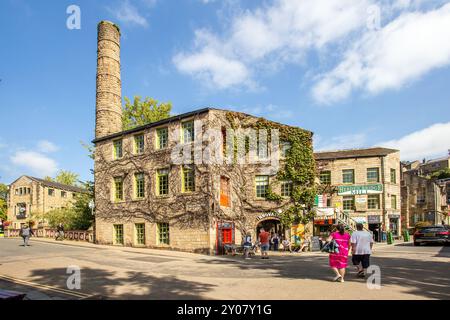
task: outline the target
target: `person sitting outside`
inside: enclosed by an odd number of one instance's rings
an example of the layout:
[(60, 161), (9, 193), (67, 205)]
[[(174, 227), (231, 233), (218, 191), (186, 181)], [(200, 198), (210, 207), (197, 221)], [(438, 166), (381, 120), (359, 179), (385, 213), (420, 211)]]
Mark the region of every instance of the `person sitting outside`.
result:
[(290, 242), (286, 236), (282, 242), (283, 247), (283, 251), (287, 251), (288, 250), (291, 254), (292, 252), (292, 247)]
[(306, 248), (308, 252), (310, 248), (310, 244), (311, 242), (310, 237), (308, 237), (304, 239), (302, 244), (299, 250), (299, 252), (304, 252), (302, 251)]

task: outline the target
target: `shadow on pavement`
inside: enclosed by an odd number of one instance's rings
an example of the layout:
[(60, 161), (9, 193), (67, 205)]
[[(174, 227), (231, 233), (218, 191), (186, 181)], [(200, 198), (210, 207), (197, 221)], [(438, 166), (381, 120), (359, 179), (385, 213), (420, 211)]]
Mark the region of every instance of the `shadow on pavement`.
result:
[[(375, 256), (371, 258), (371, 264), (379, 266), (381, 270), (381, 285), (384, 286), (394, 285), (403, 287), (405, 293), (434, 299), (450, 299), (450, 285), (449, 266), (449, 262), (425, 261), (421, 261), (403, 258), (383, 257)], [(258, 257), (254, 257), (250, 260), (243, 260), (241, 256), (225, 256), (209, 261), (209, 263), (218, 264), (230, 263), (242, 270), (266, 270), (272, 274), (275, 272), (277, 277), (296, 279), (306, 279), (328, 281), (334, 276), (328, 265), (328, 255), (324, 254), (323, 256), (273, 256), (268, 260), (263, 260)], [(357, 278), (351, 260), (351, 256), (349, 256), (347, 272), (346, 278), (346, 282), (363, 282), (367, 280)]]
[[(108, 299), (162, 299), (166, 300), (179, 299), (202, 299), (201, 294), (207, 292), (212, 289), (212, 285), (205, 284), (181, 280), (171, 276), (160, 278), (137, 272), (127, 272), (121, 277), (114, 272), (99, 269), (83, 268), (81, 271), (81, 290), (74, 290), (74, 292), (80, 292), (96, 296), (97, 298)], [(65, 268), (55, 268), (51, 269), (40, 269), (32, 272), (32, 281), (44, 285), (53, 286), (67, 290), (67, 286), (66, 282), (70, 274), (67, 274)], [(115, 291), (121, 287), (119, 292)]]

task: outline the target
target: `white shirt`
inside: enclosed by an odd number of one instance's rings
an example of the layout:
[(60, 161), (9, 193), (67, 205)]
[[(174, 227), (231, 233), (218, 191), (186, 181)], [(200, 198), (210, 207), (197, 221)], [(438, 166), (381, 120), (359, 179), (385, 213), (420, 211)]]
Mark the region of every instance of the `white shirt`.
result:
[(355, 249), (354, 254), (359, 255), (367, 254), (371, 254), (371, 249), (370, 244), (374, 242), (372, 236), (372, 234), (367, 231), (354, 231), (352, 234), (351, 238), (351, 242), (355, 247)]

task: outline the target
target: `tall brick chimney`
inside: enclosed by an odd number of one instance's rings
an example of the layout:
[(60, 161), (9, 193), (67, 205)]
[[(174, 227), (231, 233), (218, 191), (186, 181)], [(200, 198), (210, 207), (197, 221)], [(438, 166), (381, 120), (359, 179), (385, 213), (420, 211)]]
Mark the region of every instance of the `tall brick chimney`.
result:
[(120, 30), (116, 25), (108, 21), (101, 21), (98, 25), (98, 40), (97, 63), (96, 92), (96, 119), (95, 138), (100, 138), (118, 132), (122, 131), (122, 109), (121, 86), (120, 57)]

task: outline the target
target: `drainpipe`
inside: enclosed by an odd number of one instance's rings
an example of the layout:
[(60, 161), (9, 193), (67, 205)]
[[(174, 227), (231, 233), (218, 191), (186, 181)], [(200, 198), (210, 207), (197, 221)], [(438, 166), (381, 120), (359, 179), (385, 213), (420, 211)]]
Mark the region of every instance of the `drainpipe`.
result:
[(388, 219), (386, 215), (387, 214), (386, 207), (386, 195), (385, 176), (385, 161), (384, 157), (380, 157), (381, 159), (381, 182), (383, 187), (382, 200), (382, 204), (381, 209), (382, 207), (382, 213), (383, 217), (382, 218), (382, 222), (384, 219), (385, 223), (385, 230), (387, 233), (389, 226)]

